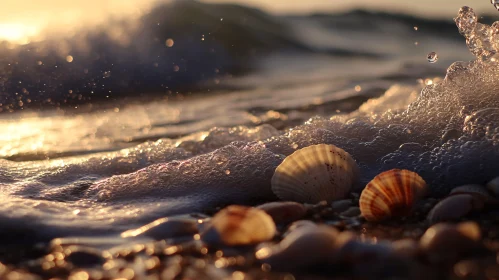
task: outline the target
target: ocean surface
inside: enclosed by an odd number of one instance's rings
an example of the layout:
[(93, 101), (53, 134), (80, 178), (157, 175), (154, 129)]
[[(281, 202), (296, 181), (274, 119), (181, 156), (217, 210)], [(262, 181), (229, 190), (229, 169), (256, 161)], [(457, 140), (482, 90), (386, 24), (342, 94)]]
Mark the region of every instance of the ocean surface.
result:
[[(0, 194), (0, 242), (35, 242), (63, 236), (98, 236), (116, 234), (166, 216), (207, 211), (229, 204), (254, 204), (278, 199), (271, 193), (270, 180), (277, 165), (295, 150), (312, 144), (325, 143), (333, 144), (351, 153), (361, 168), (358, 191), (378, 173), (396, 167), (417, 171), (429, 184), (432, 196), (444, 196), (452, 187), (468, 183), (483, 183), (499, 175), (499, 66), (476, 49), (485, 48), (485, 39), (477, 41), (471, 49), (451, 18), (424, 19), (411, 16), (359, 10), (338, 14), (316, 14), (304, 16), (275, 16), (244, 6), (203, 4), (193, 1), (176, 1), (156, 8), (136, 20), (112, 19), (107, 25), (79, 30), (70, 36), (49, 36), (45, 40), (19, 46), (6, 42), (0, 43)], [(435, 51), (440, 59), (435, 63), (429, 63), (426, 56)], [(479, 22), (491, 24), (495, 18), (479, 18)]]

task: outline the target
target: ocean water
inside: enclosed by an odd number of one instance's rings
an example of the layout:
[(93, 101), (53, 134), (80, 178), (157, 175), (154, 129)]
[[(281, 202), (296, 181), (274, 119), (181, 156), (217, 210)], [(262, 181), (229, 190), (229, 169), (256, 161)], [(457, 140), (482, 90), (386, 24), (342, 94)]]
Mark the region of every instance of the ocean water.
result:
[[(39, 241), (64, 236), (99, 236), (117, 233), (140, 226), (160, 217), (205, 211), (229, 204), (254, 204), (278, 199), (270, 191), (270, 180), (277, 165), (295, 150), (312, 144), (329, 143), (344, 149), (352, 155), (361, 168), (358, 191), (378, 173), (393, 168), (404, 168), (416, 171), (429, 183), (432, 196), (443, 196), (453, 187), (468, 183), (483, 183), (499, 175), (499, 67), (495, 61), (496, 39), (494, 26), (478, 26), (472, 16), (461, 12), (459, 30), (451, 19), (431, 20), (402, 15), (357, 10), (341, 14), (317, 14), (305, 16), (275, 16), (243, 6), (204, 4), (192, 1), (178, 1), (155, 9), (135, 21), (113, 20), (106, 26), (76, 32), (69, 37), (49, 37), (43, 41), (17, 47), (5, 42), (0, 45), (0, 95), (1, 101), (0, 134), (0, 237), (7, 242)], [(435, 51), (440, 59), (435, 63), (428, 63), (426, 56)], [(480, 22), (491, 24), (494, 18), (479, 18)]]

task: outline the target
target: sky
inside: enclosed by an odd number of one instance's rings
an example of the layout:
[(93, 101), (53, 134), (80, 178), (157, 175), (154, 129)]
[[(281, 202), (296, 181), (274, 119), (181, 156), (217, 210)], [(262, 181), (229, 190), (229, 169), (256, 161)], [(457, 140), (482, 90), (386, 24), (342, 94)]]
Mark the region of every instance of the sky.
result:
[[(18, 43), (26, 43), (38, 36), (41, 31), (45, 29), (55, 30), (73, 28), (79, 25), (97, 24), (104, 21), (111, 16), (137, 16), (146, 11), (158, 1), (169, 1), (167, 0), (38, 0), (0, 0), (0, 40), (7, 40)], [(490, 3), (490, 0), (418, 0), (412, 1), (390, 0), (199, 0), (210, 3), (237, 3), (260, 8), (274, 14), (295, 13), (310, 13), (315, 11), (326, 12), (336, 12), (356, 8), (361, 8), (412, 13), (430, 17), (447, 17), (452, 18), (460, 7), (467, 4), (474, 8), (478, 13), (499, 14)]]

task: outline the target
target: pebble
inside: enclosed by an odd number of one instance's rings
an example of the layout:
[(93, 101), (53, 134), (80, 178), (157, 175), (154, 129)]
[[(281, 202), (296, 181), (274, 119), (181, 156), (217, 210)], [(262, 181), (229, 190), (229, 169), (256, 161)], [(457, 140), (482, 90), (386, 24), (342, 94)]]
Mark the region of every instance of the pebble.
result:
[(319, 226), (315, 223), (309, 220), (300, 220), (293, 223), (288, 227), (288, 231), (291, 232), (298, 229), (302, 227), (315, 227)]
[(406, 238), (408, 239), (402, 239), (392, 242), (392, 246), (394, 253), (395, 254), (399, 256), (411, 258), (415, 258), (419, 255), (420, 251), (419, 245), (418, 242), (413, 239)]
[(497, 177), (487, 183), (486, 188), (497, 198), (499, 198), (499, 177)]
[(361, 242), (357, 240), (357, 237), (354, 233), (345, 231), (338, 235), (335, 242), (336, 252), (335, 257), (336, 261), (349, 263), (351, 264), (355, 264), (360, 262), (377, 260), (382, 259), (389, 256), (392, 252), (392, 248), (388, 243), (384, 244), (370, 244)]
[(307, 210), (303, 204), (295, 202), (271, 202), (258, 206), (257, 208), (264, 211), (269, 215), (270, 215), (276, 224), (287, 224), (298, 220), (302, 218), (307, 214)]
[(349, 209), (341, 213), (340, 216), (351, 218), (360, 216), (361, 212), (359, 207), (350, 207)]
[(101, 251), (93, 248), (78, 246), (70, 246), (64, 249), (65, 252), (69, 252), (69, 254), (66, 254), (65, 261), (69, 262), (78, 267), (90, 267), (98, 265), (102, 265), (106, 260), (103, 255)]
[(293, 231), (288, 235), (278, 244), (271, 246), (266, 246), (256, 251), (255, 256), (263, 263), (268, 264), (273, 268), (281, 270), (297, 270), (322, 263), (327, 263), (332, 260), (335, 252), (335, 239), (338, 235), (338, 231), (331, 227), (327, 226), (319, 226), (315, 227), (305, 226), (297, 229)]
[(352, 200), (350, 199), (344, 199), (346, 200), (341, 200), (335, 201), (331, 203), (332, 210), (337, 213), (340, 213), (345, 211), (349, 209), (353, 204)]
[(443, 221), (456, 220), (460, 218), (465, 216), (473, 210), (473, 196), (468, 194), (455, 194), (444, 199), (435, 205), (428, 215), (427, 219), (430, 224), (434, 224)]
[(276, 227), (272, 217), (268, 215), (265, 211), (251, 207), (233, 205), (223, 209), (214, 216), (207, 227), (201, 234), (201, 238), (206, 242), (213, 245), (225, 245), (234, 246), (255, 244), (271, 240), (276, 235)]
[(475, 210), (483, 209), (485, 205), (493, 203), (494, 198), (492, 197), (484, 186), (476, 184), (470, 184), (468, 185), (463, 185), (455, 188), (451, 191), (449, 195), (466, 194), (472, 195), (474, 200), (473, 205)]
[(451, 262), (455, 261), (460, 257), (467, 254), (480, 247), (480, 235), (481, 235), (479, 226), (473, 222), (467, 222), (456, 225), (441, 223), (433, 226), (428, 229), (420, 239), (420, 246), (427, 256), (430, 261), (438, 263), (450, 261)]

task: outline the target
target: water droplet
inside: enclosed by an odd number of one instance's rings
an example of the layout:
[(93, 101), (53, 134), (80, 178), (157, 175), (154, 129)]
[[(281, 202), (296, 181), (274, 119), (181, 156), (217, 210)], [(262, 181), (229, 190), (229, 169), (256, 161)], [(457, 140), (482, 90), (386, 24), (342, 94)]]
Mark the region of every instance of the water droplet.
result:
[(414, 26), (414, 30), (417, 31), (418, 31), (418, 26)]
[(430, 52), (427, 56), (428, 62), (433, 63), (437, 62), (438, 60), (438, 54), (435, 52)]
[(226, 171), (225, 169), (225, 174), (228, 175), (231, 173), (229, 169), (227, 169)]
[(174, 40), (170, 38), (166, 40), (165, 45), (168, 47), (173, 47), (174, 43)]
[(473, 9), (467, 6), (463, 6), (458, 12), (458, 16), (459, 17), (455, 18), (455, 21), (460, 33), (466, 36), (473, 32), (474, 29), (477, 22), (477, 18), (475, 13), (474, 13)]

